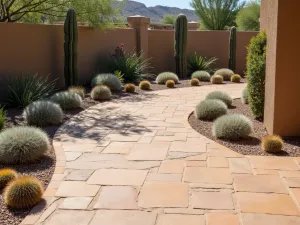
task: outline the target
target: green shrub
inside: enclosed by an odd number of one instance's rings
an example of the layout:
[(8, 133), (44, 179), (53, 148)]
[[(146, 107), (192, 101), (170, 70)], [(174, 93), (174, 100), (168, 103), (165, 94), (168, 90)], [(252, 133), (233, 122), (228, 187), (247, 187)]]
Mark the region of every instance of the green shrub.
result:
[(142, 90), (150, 90), (151, 86), (151, 83), (149, 81), (145, 80), (143, 81), (141, 81), (139, 85), (139, 88)]
[(11, 107), (19, 107), (23, 108), (35, 101), (45, 99), (52, 95), (55, 91), (56, 81), (49, 81), (48, 77), (43, 76), (39, 77), (36, 75), (21, 75), (19, 76), (11, 76), (8, 81), (8, 89), (9, 95), (7, 104)]
[(244, 90), (243, 88), (242, 95), (242, 99), (241, 99), (243, 104), (248, 104), (249, 102), (248, 98), (249, 100), (248, 90), (246, 87)]
[(120, 71), (114, 71), (114, 75), (118, 77), (118, 78), (123, 85), (124, 82), (124, 74)]
[(234, 75), (234, 72), (233, 71), (229, 69), (223, 68), (224, 69), (220, 69), (215, 72), (215, 75), (219, 75), (223, 77), (224, 81), (230, 81), (232, 75)]
[(199, 86), (200, 85), (200, 81), (196, 78), (192, 78), (190, 82), (191, 86)]
[(242, 138), (244, 138), (248, 136), (252, 133), (253, 129), (253, 126), (251, 120), (243, 115), (239, 114), (229, 114), (231, 115), (226, 115), (222, 116), (215, 120), (215, 121), (212, 128), (213, 136), (219, 139), (234, 140), (238, 140)]
[(66, 91), (62, 92), (59, 92), (51, 96), (50, 100), (55, 103), (59, 104), (60, 106), (63, 110), (67, 110), (74, 109), (82, 107), (82, 100), (80, 96), (78, 94)]
[(7, 120), (6, 117), (6, 112), (5, 112), (3, 107), (1, 108), (0, 109), (0, 131), (5, 127), (6, 121)]
[(257, 36), (252, 38), (249, 47), (248, 45), (247, 66), (247, 77), (248, 83), (249, 103), (252, 111), (254, 115), (258, 118), (263, 118), (264, 114), (264, 108), (265, 86), (266, 60), (266, 53), (267, 37), (265, 32), (260, 32)]
[(228, 107), (232, 105), (232, 100), (233, 102), (232, 98), (228, 93), (220, 91), (216, 91), (209, 93), (206, 97), (206, 99), (217, 99), (223, 101)]
[(220, 75), (215, 75), (211, 76), (211, 83), (214, 84), (222, 84), (224, 80), (222, 76)]
[(282, 151), (284, 143), (284, 142), (280, 136), (274, 135), (269, 136), (263, 137), (261, 144), (262, 149), (267, 152), (270, 153), (277, 153), (281, 151)]
[(166, 82), (166, 86), (169, 88), (174, 88), (175, 86), (175, 82), (172, 80), (167, 80)]
[[(149, 59), (144, 59), (144, 55), (143, 52), (137, 53), (134, 51), (130, 53), (126, 53), (124, 49), (124, 48), (123, 44), (121, 47), (117, 47), (108, 64), (109, 69), (111, 72), (120, 71), (123, 75), (124, 82), (137, 82), (141, 81), (144, 77), (143, 78), (144, 73), (149, 67), (150, 66)], [(114, 91), (113, 89), (110, 90)]]
[(194, 73), (193, 71), (191, 78), (196, 78), (200, 81), (205, 82), (209, 82), (211, 77), (210, 78), (210, 74), (208, 72), (204, 71), (195, 71)]
[(235, 74), (231, 76), (231, 82), (236, 83), (240, 83), (241, 81), (241, 76), (237, 74)]
[(259, 31), (260, 27), (260, 20), (259, 22), (260, 16), (260, 2), (253, 0), (247, 3), (244, 8), (239, 11), (236, 18), (236, 24), (238, 25), (238, 29), (244, 31)]
[(211, 72), (212, 70), (211, 68), (213, 64), (217, 61), (217, 58), (212, 57), (214, 58), (207, 59), (204, 57), (198, 56), (196, 52), (195, 54), (187, 57), (187, 64), (188, 70), (190, 73), (191, 74), (195, 72), (196, 71), (207, 71)]
[(205, 100), (201, 102), (196, 107), (195, 114), (197, 118), (197, 119), (204, 120), (212, 121), (221, 116), (227, 114), (228, 108), (226, 104), (220, 100), (215, 99), (211, 99), (209, 100)]
[(57, 104), (50, 101), (36, 101), (27, 106), (24, 110), (24, 117), (29, 125), (32, 125), (41, 127), (49, 125), (58, 125), (62, 123), (63, 117), (63, 112), (60, 106)]
[(111, 99), (112, 94), (111, 93), (110, 89), (106, 86), (102, 85), (98, 85), (96, 86), (92, 89), (91, 96), (94, 100), (107, 100)]
[(4, 195), (4, 200), (6, 205), (13, 208), (20, 209), (27, 208), (31, 208), (42, 200), (42, 197), (44, 192), (44, 188), (40, 181), (37, 179), (33, 177), (28, 176), (24, 176), (19, 178), (18, 178), (13, 181), (5, 188)]
[(125, 92), (132, 93), (136, 92), (135, 91), (135, 85), (131, 83), (127, 84), (124, 86), (124, 88)]
[(20, 127), (16, 127), (10, 128), (5, 130), (0, 133), (0, 163), (9, 164), (29, 163), (34, 162), (42, 157), (49, 147), (50, 142), (47, 134), (43, 131), (37, 128), (31, 127), (24, 126)]
[(94, 87), (98, 85), (104, 85), (110, 88), (111, 91), (120, 91), (122, 88), (122, 84), (121, 82), (116, 75), (112, 74), (98, 74), (93, 78), (91, 86)]
[(176, 84), (177, 83), (179, 82), (179, 78), (178, 77), (175, 73), (169, 72), (165, 72), (161, 73), (157, 76), (156, 81), (157, 84), (167, 84), (165, 83), (169, 80), (173, 80)]
[(11, 169), (1, 169), (0, 172), (0, 189), (2, 189), (10, 182), (16, 179), (18, 175), (17, 176), (17, 172)]
[(74, 93), (78, 94), (83, 100), (85, 97), (86, 92), (84, 87), (80, 86), (73, 86), (69, 88), (68, 91)]

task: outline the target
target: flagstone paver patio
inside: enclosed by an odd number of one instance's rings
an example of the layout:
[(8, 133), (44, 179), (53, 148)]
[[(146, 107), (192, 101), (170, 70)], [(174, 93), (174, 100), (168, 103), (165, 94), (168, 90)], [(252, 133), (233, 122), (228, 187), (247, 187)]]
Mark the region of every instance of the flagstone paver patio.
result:
[(300, 159), (256, 156), (243, 156), (212, 141), (194, 131), (187, 123), (187, 116), (208, 93), (214, 90), (224, 90), (235, 98), (240, 97), (244, 84), (231, 84), (233, 85), (196, 87), (164, 90), (150, 93), (144, 96), (130, 96), (117, 101), (99, 104), (77, 115), (61, 127), (55, 136), (54, 145), (57, 157), (57, 168), (45, 195), (47, 208), (41, 215), (33, 213), (42, 206), (37, 206), (22, 224), (59, 225), (202, 225), (262, 225), (269, 224), (292, 225), (300, 224)]

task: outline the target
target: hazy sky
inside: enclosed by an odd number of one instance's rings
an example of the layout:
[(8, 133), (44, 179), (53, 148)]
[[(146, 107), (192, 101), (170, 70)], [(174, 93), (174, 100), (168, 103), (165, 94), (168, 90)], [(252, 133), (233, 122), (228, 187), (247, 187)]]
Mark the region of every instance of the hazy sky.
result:
[(155, 6), (157, 5), (168, 6), (182, 8), (191, 8), (189, 4), (191, 0), (134, 0), (145, 4), (147, 5), (145, 6)]

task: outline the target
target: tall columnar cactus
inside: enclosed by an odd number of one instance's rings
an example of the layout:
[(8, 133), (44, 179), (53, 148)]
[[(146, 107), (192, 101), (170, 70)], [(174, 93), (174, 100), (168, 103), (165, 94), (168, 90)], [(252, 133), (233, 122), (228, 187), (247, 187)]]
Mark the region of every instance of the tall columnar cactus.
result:
[(187, 35), (188, 26), (187, 21), (187, 17), (183, 14), (179, 14), (176, 20), (175, 31), (175, 55), (176, 67), (176, 71), (177, 75), (181, 78), (185, 78), (187, 73), (186, 55)]
[(232, 27), (230, 30), (229, 47), (229, 69), (230, 69), (235, 72), (236, 68), (236, 27)]
[(77, 57), (78, 32), (77, 24), (76, 13), (74, 9), (69, 9), (67, 15), (64, 26), (64, 31), (65, 37), (64, 42), (65, 62), (64, 71), (65, 79), (65, 83), (66, 87), (71, 87), (69, 86), (77, 85), (78, 78)]

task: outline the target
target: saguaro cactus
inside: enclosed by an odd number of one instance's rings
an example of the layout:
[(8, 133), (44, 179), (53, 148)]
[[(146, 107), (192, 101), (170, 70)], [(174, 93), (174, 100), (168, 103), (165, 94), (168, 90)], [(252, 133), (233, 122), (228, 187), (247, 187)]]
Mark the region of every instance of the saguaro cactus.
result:
[(64, 32), (65, 36), (64, 43), (65, 63), (64, 70), (66, 88), (77, 84), (78, 78), (77, 58), (78, 32), (77, 24), (76, 13), (74, 9), (69, 9), (67, 15), (64, 25)]
[(179, 14), (176, 20), (175, 31), (175, 55), (176, 67), (176, 71), (177, 75), (181, 78), (185, 78), (187, 73), (186, 54), (187, 36), (187, 32), (188, 26), (187, 17), (183, 14)]
[(229, 47), (229, 69), (230, 69), (235, 72), (236, 68), (236, 27), (232, 27), (230, 30)]

